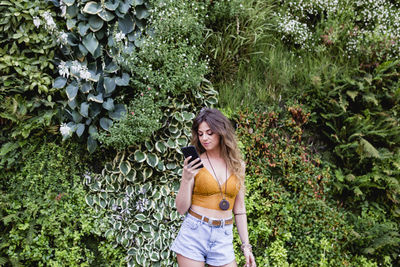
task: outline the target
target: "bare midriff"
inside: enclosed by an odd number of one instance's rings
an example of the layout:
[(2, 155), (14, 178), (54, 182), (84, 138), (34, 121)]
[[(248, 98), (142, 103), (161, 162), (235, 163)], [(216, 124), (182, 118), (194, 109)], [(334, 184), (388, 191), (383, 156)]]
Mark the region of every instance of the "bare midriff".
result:
[(203, 215), (207, 217), (219, 219), (224, 219), (231, 218), (232, 216), (232, 210), (218, 210), (210, 209), (194, 205), (191, 205), (191, 209), (195, 212), (199, 214)]

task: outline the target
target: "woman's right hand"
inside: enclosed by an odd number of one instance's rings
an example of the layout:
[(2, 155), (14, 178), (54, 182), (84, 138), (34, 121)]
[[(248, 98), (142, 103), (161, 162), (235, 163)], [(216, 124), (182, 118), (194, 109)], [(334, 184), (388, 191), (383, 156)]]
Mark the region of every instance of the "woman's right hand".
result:
[(182, 176), (182, 179), (186, 181), (192, 181), (200, 169), (197, 168), (202, 165), (201, 160), (202, 159), (198, 158), (194, 160), (189, 164), (189, 160), (193, 157), (190, 156), (184, 160), (184, 164)]

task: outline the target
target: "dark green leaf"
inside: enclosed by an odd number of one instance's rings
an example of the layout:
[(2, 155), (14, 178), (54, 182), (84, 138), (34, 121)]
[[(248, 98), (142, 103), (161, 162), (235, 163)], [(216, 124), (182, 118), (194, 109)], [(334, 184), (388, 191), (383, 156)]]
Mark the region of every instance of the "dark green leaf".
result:
[(78, 31), (81, 36), (85, 36), (87, 32), (87, 31), (90, 27), (89, 24), (88, 24), (84, 22), (80, 22), (78, 25)]
[(59, 89), (64, 88), (65, 84), (66, 86), (67, 79), (63, 77), (59, 76), (61, 77), (57, 77), (54, 81), (53, 86), (53, 88)]
[(77, 22), (76, 19), (67, 19), (67, 29), (69, 30), (73, 29), (76, 25)]
[(118, 9), (122, 14), (126, 14), (130, 8), (130, 1), (121, 1)]
[(63, 0), (63, 4), (64, 3), (66, 4), (64, 5), (71, 6), (75, 3), (75, 0)]
[(82, 121), (82, 117), (79, 112), (78, 113), (75, 109), (71, 114), (75, 123), (78, 123)]
[(120, 0), (109, 0), (105, 2), (105, 8), (112, 11), (116, 10), (116, 9), (118, 6), (120, 2), (118, 1)]
[(89, 128), (89, 132), (90, 136), (95, 135), (97, 135), (98, 131), (96, 127), (96, 126), (91, 125)]
[(89, 94), (87, 98), (87, 101), (91, 101), (99, 103), (103, 103), (103, 96), (101, 93), (96, 96), (92, 94)]
[(115, 108), (112, 112), (109, 112), (109, 117), (113, 119), (113, 120), (117, 120), (121, 118), (126, 114), (126, 109), (124, 105), (122, 104), (117, 104), (116, 103)]
[(136, 17), (141, 20), (142, 19), (143, 19), (147, 18), (150, 14), (146, 7), (142, 5), (140, 6), (138, 6), (135, 8), (136, 12)]
[(112, 13), (106, 10), (102, 10), (98, 15), (102, 20), (108, 22), (114, 19), (115, 17), (116, 16)]
[(114, 91), (116, 87), (115, 78), (113, 77), (104, 77), (104, 86), (106, 94), (110, 94)]
[(100, 125), (104, 130), (109, 131), (109, 128), (112, 126), (113, 122), (113, 121), (107, 118), (101, 118), (100, 121)]
[(113, 60), (106, 66), (106, 67), (104, 71), (104, 72), (109, 73), (113, 73), (118, 71), (119, 69), (119, 67), (117, 63)]
[(68, 101), (68, 105), (73, 111), (77, 106), (77, 104), (76, 99), (71, 100), (73, 101)]
[(80, 110), (80, 114), (85, 117), (88, 118), (89, 116), (89, 108), (90, 104), (86, 102), (82, 102), (84, 103), (81, 103)]
[(98, 48), (99, 44), (98, 40), (96, 38), (93, 33), (90, 33), (84, 37), (82, 42), (88, 51), (93, 55), (94, 55), (96, 49)]
[(77, 6), (75, 5), (70, 5), (72, 6), (67, 6), (66, 13), (70, 17), (72, 18), (77, 16), (79, 12), (79, 10)]
[(94, 32), (95, 32), (99, 31), (102, 27), (104, 23), (104, 21), (96, 15), (91, 15), (89, 19), (89, 23), (90, 29)]
[(89, 135), (87, 142), (87, 148), (90, 153), (93, 153), (96, 149), (98, 145), (97, 146), (97, 141), (95, 140), (90, 136)]
[(70, 101), (74, 100), (77, 94), (79, 87), (78, 89), (78, 85), (76, 81), (71, 82), (67, 87), (66, 90), (67, 96)]
[(134, 0), (134, 4), (135, 6), (140, 5), (142, 5), (144, 2), (144, 0)]
[(118, 24), (119, 28), (123, 34), (128, 34), (134, 30), (134, 22), (130, 14), (126, 14), (123, 18), (119, 18), (118, 20)]
[(85, 127), (85, 125), (81, 123), (80, 122), (77, 126), (76, 133), (78, 136), (79, 137), (83, 134)]
[(103, 102), (103, 105), (102, 103), (103, 108), (109, 111), (113, 110), (114, 108), (114, 100), (111, 98), (107, 98), (107, 101)]
[(130, 77), (129, 74), (125, 73), (124, 74), (123, 72), (122, 77), (116, 77), (116, 81), (115, 79), (117, 85), (120, 86), (127, 86), (129, 85), (129, 81)]
[(84, 45), (80, 44), (77, 46), (79, 47), (79, 51), (81, 52), (83, 56), (86, 56), (88, 54), (88, 50), (86, 49)]
[(82, 93), (87, 93), (89, 92), (93, 89), (92, 84), (88, 82), (83, 82), (80, 88), (80, 89)]

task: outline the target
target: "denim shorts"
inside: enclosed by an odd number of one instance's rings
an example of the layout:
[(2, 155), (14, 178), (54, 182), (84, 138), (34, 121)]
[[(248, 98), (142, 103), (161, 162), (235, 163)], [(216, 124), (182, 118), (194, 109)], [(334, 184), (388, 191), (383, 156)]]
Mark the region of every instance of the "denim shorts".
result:
[(209, 224), (196, 218), (189, 214), (187, 214), (183, 222), (179, 232), (171, 247), (171, 250), (178, 254), (193, 260), (205, 262), (210, 265), (219, 266), (227, 264), (235, 260), (233, 245), (233, 232), (232, 234), (233, 224), (228, 225), (216, 226), (209, 225)]

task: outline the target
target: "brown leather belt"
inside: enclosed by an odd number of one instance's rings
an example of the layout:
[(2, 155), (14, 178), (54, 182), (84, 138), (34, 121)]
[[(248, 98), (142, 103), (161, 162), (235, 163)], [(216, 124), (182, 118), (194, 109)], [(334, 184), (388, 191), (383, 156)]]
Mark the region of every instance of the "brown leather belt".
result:
[(203, 221), (209, 224), (210, 225), (216, 226), (227, 225), (233, 224), (233, 220), (232, 218), (228, 219), (211, 219), (207, 217), (201, 215), (197, 213), (190, 209), (189, 210), (189, 214), (190, 214), (194, 217)]

